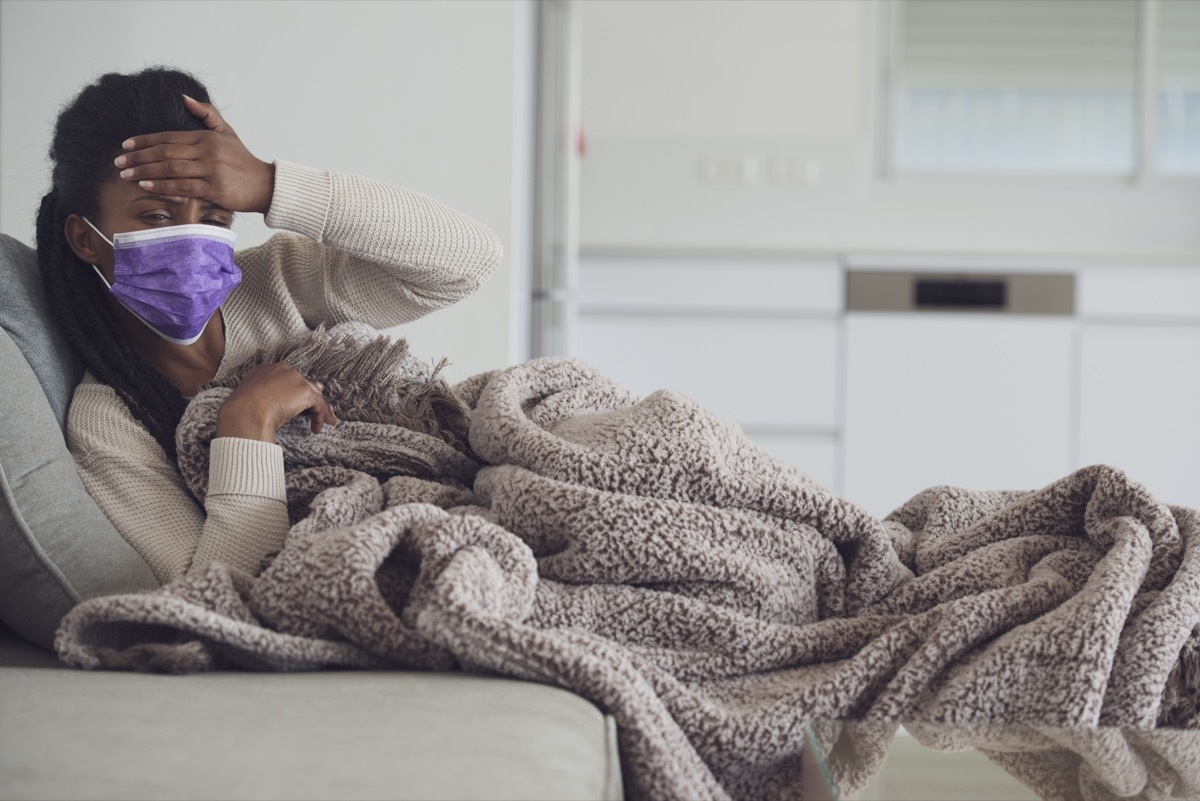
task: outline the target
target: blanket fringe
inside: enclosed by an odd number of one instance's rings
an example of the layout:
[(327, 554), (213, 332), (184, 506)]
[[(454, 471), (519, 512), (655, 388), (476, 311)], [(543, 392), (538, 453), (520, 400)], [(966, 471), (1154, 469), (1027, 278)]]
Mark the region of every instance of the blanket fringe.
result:
[(328, 330), (320, 326), (308, 335), (273, 348), (261, 350), (237, 368), (231, 376), (205, 385), (202, 389), (213, 387), (236, 387), (257, 365), (278, 362), (286, 363), (309, 380), (324, 383), (326, 396), (333, 402), (336, 415), (341, 420), (399, 425), (440, 439), (464, 454), (474, 458), (467, 439), (470, 409), (438, 375), (449, 362), (444, 358), (429, 368), (419, 364), (411, 356), (405, 339), (393, 340), (379, 332), (364, 333), (364, 325), (349, 327), (338, 326)]

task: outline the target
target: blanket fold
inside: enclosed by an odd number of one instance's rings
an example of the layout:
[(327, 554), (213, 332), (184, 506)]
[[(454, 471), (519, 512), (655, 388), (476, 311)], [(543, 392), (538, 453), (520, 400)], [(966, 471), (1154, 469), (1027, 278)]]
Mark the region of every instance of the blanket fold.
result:
[[(940, 486), (921, 493), (880, 521), (755, 445), (738, 428), (670, 389), (638, 397), (576, 359), (544, 358), (474, 377), (452, 388), (398, 344), (357, 327), (322, 331), (251, 361), (280, 360), (325, 383), (342, 422), (314, 436), (301, 421), (280, 429), (293, 525), (284, 547), (256, 577), (217, 564), (155, 592), (87, 600), (64, 618), (56, 644), (61, 658), (74, 666), (183, 672), (217, 668), (300, 670), (318, 667), (468, 669), (557, 684), (593, 701), (617, 720), (627, 792), (631, 798), (789, 798), (798, 794), (807, 724), (817, 720), (858, 720), (865, 729), (821, 735), (844, 793), (864, 785), (900, 721), (942, 726), (1200, 728), (1200, 519), (1194, 510), (1165, 506), (1123, 472), (1107, 466), (1085, 467), (1038, 491), (982, 492)], [(206, 388), (191, 402), (178, 431), (180, 470), (198, 498), (206, 491), (207, 450), (228, 385)], [(1077, 779), (1099, 798), (1102, 772)]]

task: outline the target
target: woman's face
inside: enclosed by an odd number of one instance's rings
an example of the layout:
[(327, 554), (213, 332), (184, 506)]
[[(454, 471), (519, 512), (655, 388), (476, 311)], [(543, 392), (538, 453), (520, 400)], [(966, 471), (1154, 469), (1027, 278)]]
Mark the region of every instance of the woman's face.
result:
[[(97, 199), (97, 214), (89, 221), (111, 242), (116, 234), (186, 224), (207, 224), (228, 228), (232, 225), (234, 213), (203, 199), (174, 197), (149, 193), (136, 183), (116, 177), (114, 172), (114, 177), (101, 186)], [(109, 282), (113, 281), (113, 247), (99, 236), (78, 215), (71, 215), (67, 222), (67, 236), (72, 248), (83, 261), (97, 266)]]

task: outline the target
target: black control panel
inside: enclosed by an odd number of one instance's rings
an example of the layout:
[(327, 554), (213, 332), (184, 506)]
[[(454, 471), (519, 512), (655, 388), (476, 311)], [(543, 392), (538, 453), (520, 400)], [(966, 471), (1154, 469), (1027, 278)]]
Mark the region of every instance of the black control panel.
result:
[(918, 278), (914, 285), (914, 307), (928, 309), (943, 308), (1004, 309), (1007, 303), (1007, 286), (1004, 281), (961, 278)]

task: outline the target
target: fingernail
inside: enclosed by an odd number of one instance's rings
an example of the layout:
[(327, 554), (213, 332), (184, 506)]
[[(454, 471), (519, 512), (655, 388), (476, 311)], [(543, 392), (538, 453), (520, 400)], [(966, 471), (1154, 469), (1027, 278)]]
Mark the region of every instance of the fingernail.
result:
[(148, 180), (143, 180), (138, 182), (139, 186), (143, 188), (153, 188), (153, 182)]
[(184, 98), (189, 100), (193, 100), (193, 102), (196, 102), (194, 98), (191, 97), (185, 93), (185, 94), (182, 95)]
[(135, 143), (133, 138), (125, 140), (122, 144), (122, 148), (128, 150), (133, 149)]
[(120, 173), (120, 178), (128, 178), (132, 176), (133, 172), (132, 168), (123, 169)]
[(125, 156), (121, 155), (114, 159), (114, 166), (121, 167), (125, 166), (127, 160)]

